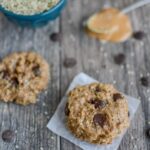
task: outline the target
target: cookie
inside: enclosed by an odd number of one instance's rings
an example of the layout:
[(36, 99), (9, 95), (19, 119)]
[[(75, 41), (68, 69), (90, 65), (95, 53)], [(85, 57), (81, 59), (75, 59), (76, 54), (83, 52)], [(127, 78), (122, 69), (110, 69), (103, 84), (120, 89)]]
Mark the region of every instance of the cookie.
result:
[[(92, 37), (97, 38), (95, 39), (101, 40), (113, 42), (122, 42), (126, 40), (130, 37), (131, 37), (132, 33), (132, 28), (131, 23), (129, 17), (116, 9), (116, 11), (109, 11), (113, 8), (108, 8), (104, 11), (107, 11), (108, 15), (109, 13), (113, 18), (110, 20), (105, 21), (105, 25), (107, 28), (108, 24), (110, 29), (111, 29), (115, 27), (116, 27), (114, 31), (113, 29), (113, 32), (108, 32), (104, 33), (106, 32), (101, 33), (97, 31), (90, 28), (89, 27), (87, 24), (86, 29), (85, 31), (88, 32), (86, 33)], [(101, 25), (102, 24), (97, 22), (97, 26), (99, 26), (99, 29)], [(97, 16), (97, 21), (98, 19), (100, 23), (101, 22), (98, 18)], [(115, 10), (114, 7), (113, 9)]]
[(33, 103), (36, 103), (37, 99), (36, 101), (37, 96), (40, 92), (46, 88), (49, 80), (49, 67), (47, 62), (38, 54), (34, 52), (17, 52), (11, 54), (3, 59), (0, 64), (0, 100), (2, 100), (6, 102), (15, 102), (19, 104), (25, 105)]
[(84, 141), (86, 141), (90, 143), (99, 144), (107, 144), (112, 143), (113, 139), (114, 139), (124, 131), (129, 126), (128, 105), (126, 100), (124, 96), (115, 89), (112, 85), (99, 83), (92, 83), (92, 84), (81, 86), (79, 86), (70, 91), (68, 95), (68, 101), (66, 105), (65, 110), (67, 125), (68, 129), (78, 138)]

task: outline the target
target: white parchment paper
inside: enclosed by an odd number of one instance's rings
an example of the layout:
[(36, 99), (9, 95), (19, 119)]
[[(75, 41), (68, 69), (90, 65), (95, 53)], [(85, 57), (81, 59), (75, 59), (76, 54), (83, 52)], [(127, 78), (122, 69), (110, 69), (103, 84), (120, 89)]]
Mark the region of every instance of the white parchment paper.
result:
[[(85, 150), (117, 150), (125, 133), (124, 133), (114, 140), (112, 144), (106, 145), (100, 145), (92, 144), (85, 142), (82, 141), (73, 136), (66, 127), (66, 123), (65, 119), (66, 119), (64, 112), (65, 107), (67, 100), (66, 94), (62, 99), (56, 111), (49, 122), (47, 126), (49, 129), (58, 135), (68, 140), (81, 148)], [(98, 82), (84, 73), (80, 73), (75, 77), (70, 85), (68, 90), (67, 92), (72, 89), (78, 85), (83, 85), (88, 84), (94, 82)], [(140, 103), (140, 101), (132, 97), (128, 96), (125, 95), (128, 101), (128, 103), (130, 114), (130, 119), (132, 119)]]

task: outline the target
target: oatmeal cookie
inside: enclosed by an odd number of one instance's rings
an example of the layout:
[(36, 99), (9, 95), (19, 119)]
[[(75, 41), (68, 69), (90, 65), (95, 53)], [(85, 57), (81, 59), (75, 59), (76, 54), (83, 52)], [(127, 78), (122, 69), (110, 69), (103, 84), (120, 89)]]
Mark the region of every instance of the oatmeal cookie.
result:
[(6, 102), (15, 102), (19, 104), (26, 105), (32, 103), (36, 103), (36, 98), (37, 96), (40, 92), (41, 91), (46, 88), (48, 83), (49, 77), (49, 67), (46, 61), (38, 54), (34, 52), (18, 52), (14, 53), (13, 53), (8, 56), (4, 58), (0, 64), (0, 99)]
[(126, 129), (129, 125), (128, 109), (128, 105), (126, 100), (124, 96), (115, 89), (112, 85), (99, 83), (93, 83), (91, 84), (77, 87), (70, 91), (68, 95), (68, 101), (66, 105), (65, 111), (67, 122), (67, 126), (72, 133), (78, 138), (85, 141), (96, 144), (108, 144), (113, 142), (111, 141), (115, 138)]

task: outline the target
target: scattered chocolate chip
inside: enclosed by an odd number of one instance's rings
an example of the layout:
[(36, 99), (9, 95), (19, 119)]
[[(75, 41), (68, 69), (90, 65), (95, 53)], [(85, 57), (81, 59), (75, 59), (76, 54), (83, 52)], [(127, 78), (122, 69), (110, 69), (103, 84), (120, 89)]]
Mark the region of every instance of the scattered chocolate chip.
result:
[(113, 100), (116, 101), (123, 98), (123, 96), (119, 93), (115, 93), (113, 96)]
[(61, 40), (61, 34), (59, 33), (53, 33), (50, 35), (50, 39), (54, 42), (57, 42)]
[(149, 85), (149, 82), (148, 77), (143, 77), (139, 80), (141, 80), (141, 84), (146, 87), (150, 86)]
[(101, 126), (102, 128), (104, 126), (107, 120), (107, 119), (105, 114), (95, 114), (93, 118), (93, 121), (96, 126), (97, 124)]
[(16, 89), (18, 87), (19, 83), (18, 79), (15, 77), (11, 79), (11, 80), (12, 87), (13, 85)]
[(4, 142), (8, 142), (8, 143), (12, 142), (13, 138), (14, 138), (15, 134), (12, 130), (7, 130), (2, 133), (2, 138)]
[(125, 56), (123, 53), (120, 53), (114, 56), (114, 62), (119, 65), (123, 64), (125, 60), (126, 57)]
[(102, 64), (102, 68), (104, 68), (105, 70), (106, 66), (105, 63), (103, 66)]
[(130, 117), (130, 112), (128, 110), (128, 117)]
[(41, 75), (40, 66), (38, 64), (37, 66), (35, 66), (32, 68), (32, 72), (33, 71), (35, 76), (40, 76)]
[(146, 135), (149, 139), (150, 137), (150, 129), (149, 127), (146, 131)]
[(147, 35), (142, 31), (138, 31), (133, 33), (133, 38), (135, 38), (137, 40), (141, 40)]
[(68, 107), (68, 103), (66, 103), (65, 110), (65, 115), (68, 116), (69, 116), (70, 111)]
[(69, 68), (71, 68), (75, 66), (77, 62), (76, 61), (74, 58), (67, 58), (65, 59), (63, 65), (64, 63), (64, 67)]
[(108, 103), (102, 100), (96, 99), (91, 99), (90, 102), (92, 104), (94, 104), (94, 106), (96, 109), (99, 108), (104, 108), (106, 105)]

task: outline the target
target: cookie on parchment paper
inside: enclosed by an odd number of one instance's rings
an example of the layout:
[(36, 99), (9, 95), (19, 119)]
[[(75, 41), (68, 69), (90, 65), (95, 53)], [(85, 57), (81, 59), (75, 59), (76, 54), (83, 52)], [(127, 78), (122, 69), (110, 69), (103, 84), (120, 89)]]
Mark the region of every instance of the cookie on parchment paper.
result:
[(90, 143), (99, 144), (107, 144), (112, 143), (113, 139), (117, 137), (120, 134), (129, 126), (128, 105), (126, 100), (124, 96), (115, 89), (112, 85), (99, 83), (92, 83), (92, 84), (81, 86), (79, 86), (70, 91), (68, 95), (68, 101), (66, 105), (65, 111), (67, 122), (67, 126), (70, 131), (78, 138), (84, 141), (86, 141)]

